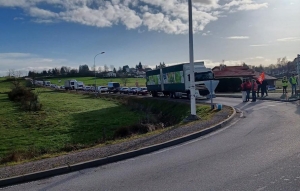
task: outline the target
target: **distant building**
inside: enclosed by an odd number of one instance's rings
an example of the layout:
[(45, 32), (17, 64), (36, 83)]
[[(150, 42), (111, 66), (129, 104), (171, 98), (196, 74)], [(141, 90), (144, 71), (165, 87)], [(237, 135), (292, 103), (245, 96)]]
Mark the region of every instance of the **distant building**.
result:
[(130, 71), (130, 69), (128, 65), (124, 65), (126, 66), (123, 66), (123, 71), (129, 73)]
[(130, 68), (129, 71), (130, 73), (135, 74), (136, 74), (137, 70), (136, 68)]
[(212, 70), (214, 74), (216, 79), (225, 78), (251, 78), (255, 76), (255, 72), (247, 67), (241, 66), (230, 66), (222, 65), (220, 66), (214, 67)]
[[(214, 73), (216, 79), (227, 78), (257, 78), (259, 77), (261, 73), (248, 68), (249, 67), (239, 66), (227, 66), (223, 65), (225, 66), (219, 66), (215, 67), (212, 69)], [(269, 85), (275, 85), (277, 78), (271, 76), (266, 73), (265, 74), (265, 78), (268, 82)]]
[(111, 71), (104, 73), (104, 77), (116, 77), (117, 75), (117, 74)]
[(146, 76), (146, 72), (144, 71), (137, 71), (136, 73), (136, 77), (143, 78), (147, 77)]

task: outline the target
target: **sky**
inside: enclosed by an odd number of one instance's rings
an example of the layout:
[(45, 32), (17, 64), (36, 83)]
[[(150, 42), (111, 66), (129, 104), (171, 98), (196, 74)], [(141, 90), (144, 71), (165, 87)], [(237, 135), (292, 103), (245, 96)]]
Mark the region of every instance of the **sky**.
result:
[[(188, 7), (188, 0), (0, 0), (0, 76), (7, 75), (8, 70), (22, 71), (25, 76), (30, 71), (40, 71), (65, 66), (78, 69), (80, 65), (86, 64), (91, 68), (95, 64), (96, 68), (105, 66), (118, 68), (127, 65), (134, 68), (139, 62), (152, 68), (164, 61), (167, 65), (185, 62), (189, 62)], [(263, 65), (276, 64), (278, 58), (287, 57), (288, 60), (293, 60), (300, 52), (300, 0), (193, 0), (194, 61), (204, 61), (206, 66), (211, 68), (222, 63), (229, 65), (236, 65), (244, 62), (250, 65)], [(104, 53), (95, 57), (100, 51)]]

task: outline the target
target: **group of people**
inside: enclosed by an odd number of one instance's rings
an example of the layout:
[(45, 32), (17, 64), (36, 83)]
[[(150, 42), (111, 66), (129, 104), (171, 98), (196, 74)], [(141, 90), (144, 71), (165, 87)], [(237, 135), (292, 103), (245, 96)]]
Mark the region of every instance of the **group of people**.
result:
[(252, 79), (250, 82), (250, 79), (246, 79), (241, 85), (242, 91), (245, 95), (245, 99), (243, 99), (244, 102), (248, 102), (250, 99), (250, 92), (252, 92), (252, 101), (250, 102), (256, 102), (257, 97), (259, 97), (259, 91), (261, 91), (261, 97), (264, 97), (264, 95), (268, 96), (267, 89), (267, 83), (264, 79), (261, 83), (255, 79)]
[(294, 73), (290, 78), (289, 81), (288, 81), (286, 76), (284, 76), (282, 80), (283, 94), (286, 94), (287, 92), (288, 83), (290, 83), (292, 88), (292, 96), (296, 95), (296, 89), (298, 82), (298, 80), (296, 76), (295, 75)]
[[(241, 88), (244, 96), (243, 97), (243, 102), (248, 102), (250, 99), (250, 92), (252, 92), (252, 101), (250, 102), (256, 102), (257, 97), (259, 97), (259, 93), (261, 93), (261, 97), (268, 96), (267, 86), (268, 84), (266, 80), (264, 80), (261, 82), (255, 79), (252, 79), (250, 82), (250, 79), (245, 79), (241, 85)], [(288, 81), (286, 76), (283, 77), (282, 82), (283, 90), (283, 94), (286, 94), (287, 92), (288, 83), (290, 83), (292, 87), (292, 96), (295, 95), (296, 95), (296, 89), (298, 82), (297, 78), (294, 73), (290, 78)]]

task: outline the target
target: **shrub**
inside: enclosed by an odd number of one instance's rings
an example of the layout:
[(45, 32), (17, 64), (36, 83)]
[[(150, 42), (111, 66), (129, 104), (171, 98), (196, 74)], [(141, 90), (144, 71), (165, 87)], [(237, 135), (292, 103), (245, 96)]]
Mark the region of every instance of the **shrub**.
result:
[(28, 111), (39, 111), (42, 109), (42, 105), (38, 100), (38, 95), (35, 93), (31, 91), (33, 90), (20, 86), (15, 86), (8, 94), (9, 100), (16, 102), (18, 102), (21, 104), (21, 108)]

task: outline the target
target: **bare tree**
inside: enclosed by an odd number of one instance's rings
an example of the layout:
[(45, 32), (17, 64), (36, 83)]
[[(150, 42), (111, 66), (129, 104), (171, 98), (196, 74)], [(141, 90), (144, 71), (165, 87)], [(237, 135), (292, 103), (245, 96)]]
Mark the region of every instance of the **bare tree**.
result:
[(13, 87), (19, 87), (20, 85), (20, 81), (21, 83), (20, 77), (22, 76), (23, 72), (21, 71), (17, 71), (13, 69), (9, 69), (8, 74), (9, 79), (11, 79), (11, 83), (15, 86)]
[(101, 73), (102, 71), (102, 67), (100, 65), (98, 68), (98, 73)]
[(65, 70), (68, 75), (71, 71), (71, 67), (65, 67)]
[(9, 69), (7, 73), (8, 78), (15, 77), (15, 70), (13, 69)]
[(96, 67), (92, 66), (90, 71), (96, 72)]
[(105, 63), (104, 68), (104, 72), (107, 72), (109, 68), (108, 67)]
[(110, 65), (111, 72), (112, 71), (113, 71), (115, 67), (113, 66), (115, 65)]
[(128, 81), (128, 77), (126, 73), (125, 73), (121, 75), (121, 80), (124, 86), (126, 86), (126, 85)]

